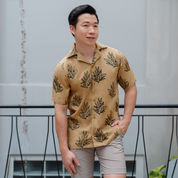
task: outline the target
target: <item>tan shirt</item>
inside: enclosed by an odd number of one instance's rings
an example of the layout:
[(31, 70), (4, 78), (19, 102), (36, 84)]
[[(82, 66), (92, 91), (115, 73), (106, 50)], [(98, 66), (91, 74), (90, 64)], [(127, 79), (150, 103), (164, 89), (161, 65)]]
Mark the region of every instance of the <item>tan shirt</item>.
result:
[(96, 42), (97, 47), (95, 51), (92, 63), (91, 63), (80, 54), (76, 52), (75, 46), (74, 44), (68, 55), (61, 60), (56, 66), (53, 77), (53, 86), (52, 101), (62, 105), (68, 104), (68, 108), (70, 111), (70, 115), (68, 118), (68, 144), (69, 148), (73, 149), (90, 148), (107, 145), (121, 133), (121, 128), (117, 125), (111, 128), (111, 124), (115, 121), (120, 119), (118, 108), (119, 108), (118, 87), (118, 82), (124, 90), (131, 88), (134, 84), (136, 80), (136, 77), (131, 69), (125, 56), (117, 50)]

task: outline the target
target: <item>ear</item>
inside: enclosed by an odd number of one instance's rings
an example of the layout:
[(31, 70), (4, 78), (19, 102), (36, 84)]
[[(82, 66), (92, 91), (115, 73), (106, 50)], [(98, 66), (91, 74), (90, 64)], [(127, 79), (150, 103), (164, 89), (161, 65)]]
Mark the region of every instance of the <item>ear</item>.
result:
[(75, 27), (72, 25), (69, 26), (69, 27), (72, 34), (75, 36)]

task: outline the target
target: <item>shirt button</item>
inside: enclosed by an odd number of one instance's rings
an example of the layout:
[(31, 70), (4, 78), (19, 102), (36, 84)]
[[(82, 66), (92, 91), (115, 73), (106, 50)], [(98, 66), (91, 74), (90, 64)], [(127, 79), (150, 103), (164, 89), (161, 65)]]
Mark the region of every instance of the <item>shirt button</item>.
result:
[(94, 98), (93, 101), (96, 101)]
[(95, 82), (92, 83), (95, 84)]
[(95, 133), (92, 134), (95, 135)]
[(95, 119), (95, 116), (92, 117)]

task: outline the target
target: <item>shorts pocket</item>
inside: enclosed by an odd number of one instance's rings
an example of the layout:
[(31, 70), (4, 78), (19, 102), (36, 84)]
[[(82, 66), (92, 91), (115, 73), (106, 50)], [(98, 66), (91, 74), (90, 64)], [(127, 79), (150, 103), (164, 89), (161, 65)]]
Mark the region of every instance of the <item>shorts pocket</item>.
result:
[(110, 144), (112, 148), (112, 152), (115, 153), (120, 153), (124, 152), (124, 150), (122, 138), (122, 133), (118, 135)]

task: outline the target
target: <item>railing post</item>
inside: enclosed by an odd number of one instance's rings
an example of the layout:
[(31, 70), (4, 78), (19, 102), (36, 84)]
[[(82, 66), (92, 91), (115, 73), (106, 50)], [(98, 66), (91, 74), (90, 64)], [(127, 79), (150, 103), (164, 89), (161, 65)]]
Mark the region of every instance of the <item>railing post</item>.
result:
[(178, 147), (178, 116), (176, 116), (176, 135), (177, 145)]
[(57, 169), (59, 178), (60, 178), (59, 167), (57, 156), (56, 144), (55, 143), (54, 129), (54, 121), (53, 123), (54, 118), (52, 115), (52, 130), (53, 140), (54, 146), (55, 154), (57, 165)]
[(46, 142), (45, 149), (43, 162), (42, 166), (41, 177), (42, 178), (43, 175), (44, 163), (46, 155), (47, 146), (48, 142), (49, 130), (49, 115), (48, 117), (48, 122), (47, 131)]
[(176, 166), (177, 166), (177, 158), (173, 169), (173, 170), (171, 178), (173, 178)]
[(132, 171), (132, 178), (133, 178), (133, 175), (135, 167), (136, 154), (137, 152), (138, 141), (140, 128), (140, 116), (138, 116), (138, 126), (137, 137), (135, 149), (134, 160)]
[(169, 165), (170, 155), (172, 144), (173, 135), (174, 129), (174, 116), (172, 116), (172, 130), (171, 137), (169, 150), (167, 163), (166, 176), (166, 178), (167, 178)]
[(22, 165), (23, 170), (24, 174), (24, 178), (26, 178), (26, 174), (25, 171), (23, 158), (21, 148), (19, 136), (18, 129), (18, 117), (16, 117), (16, 129), (17, 137), (19, 148), (20, 154)]
[(9, 157), (11, 145), (12, 138), (13, 128), (13, 115), (11, 118), (11, 131), (9, 145), (7, 157), (5, 170), (4, 177), (5, 178), (6, 176), (7, 170), (7, 166), (9, 161)]
[(146, 168), (147, 174), (147, 178), (149, 177), (148, 166), (147, 160), (146, 147), (145, 141), (144, 128), (144, 116), (142, 116), (142, 130), (143, 142), (144, 148), (145, 158)]

